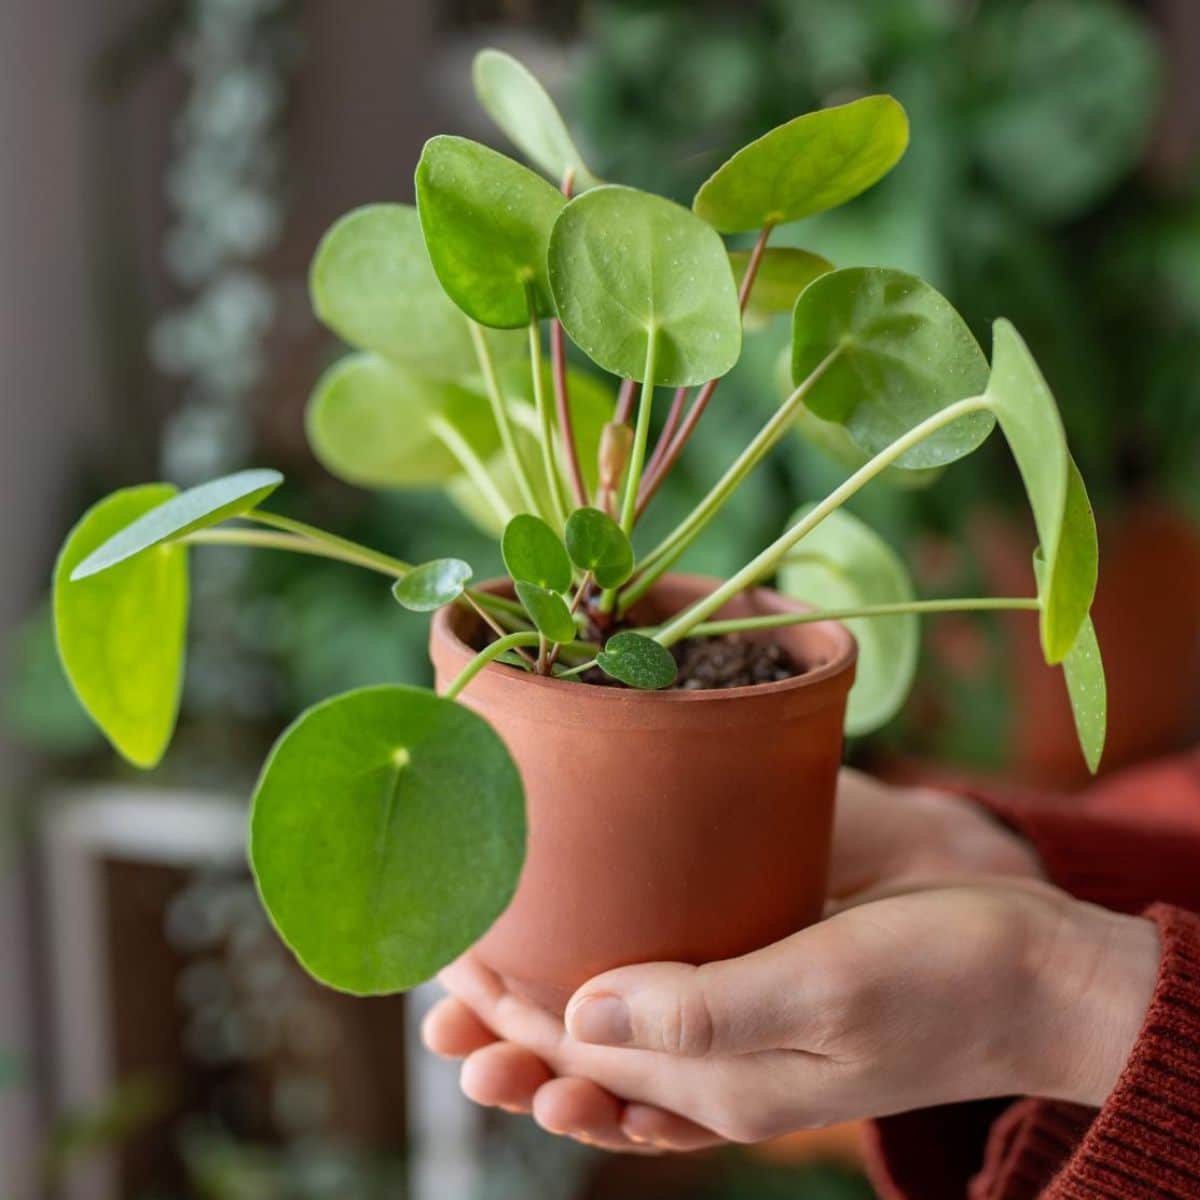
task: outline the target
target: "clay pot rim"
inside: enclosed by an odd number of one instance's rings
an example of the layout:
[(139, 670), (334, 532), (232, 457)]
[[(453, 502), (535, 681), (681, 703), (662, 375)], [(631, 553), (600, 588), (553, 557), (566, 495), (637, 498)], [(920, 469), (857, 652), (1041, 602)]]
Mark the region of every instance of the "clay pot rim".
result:
[[(830, 660), (789, 679), (734, 688), (648, 691), (629, 688), (608, 687), (519, 672), (500, 663), (489, 663), (480, 674), (494, 681), (509, 681), (514, 688), (536, 688), (555, 691), (578, 701), (623, 708), (632, 703), (648, 705), (700, 705), (720, 703), (726, 706), (740, 699), (763, 698), (813, 689), (855, 667), (858, 651), (856, 639), (842, 622), (831, 620), (810, 623), (809, 630), (826, 634), (836, 649)], [(479, 620), (473, 612), (447, 605), (435, 613), (431, 628), (431, 641), (460, 661), (463, 667), (478, 654), (457, 634), (454, 625), (464, 619)], [(766, 595), (782, 608), (800, 611), (812, 608), (770, 588), (759, 586), (742, 593), (748, 596)], [(713, 588), (723, 581), (697, 574), (675, 573), (664, 576), (665, 581)], [(512, 594), (512, 584), (508, 578), (493, 578), (474, 585), (476, 590)]]

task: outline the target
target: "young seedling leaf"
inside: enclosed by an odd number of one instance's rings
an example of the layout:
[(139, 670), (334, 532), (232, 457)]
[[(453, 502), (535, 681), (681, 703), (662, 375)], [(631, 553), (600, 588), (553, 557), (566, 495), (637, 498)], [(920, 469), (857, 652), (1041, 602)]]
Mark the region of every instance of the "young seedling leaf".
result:
[(441, 135), (427, 141), (416, 172), (416, 191), (421, 224), (432, 265), (446, 293), (469, 316), (481, 324), (499, 328), (526, 326), (533, 315), (547, 318), (555, 313), (546, 274), (547, 248), (552, 225), (566, 202), (561, 192), (521, 164), (482, 145), (463, 138)]
[(572, 562), (581, 570), (591, 572), (597, 584), (606, 589), (616, 588), (628, 580), (633, 571), (634, 557), (632, 546), (626, 534), (612, 518), (598, 509), (586, 506), (571, 513), (565, 525), (565, 544)]
[(525, 852), (524, 798), (519, 774), (501, 740), (482, 719), (464, 707), (421, 689), (388, 685), (352, 691), (309, 709), (280, 737), (264, 767), (253, 798), (250, 843), (251, 864), (264, 905), (281, 937), (308, 971), (329, 986), (360, 996), (403, 991), (432, 976), (477, 940), (506, 907), (515, 889)]
[(475, 92), (480, 104), (498, 126), (532, 163), (543, 171), (557, 184), (561, 184), (568, 170), (573, 173), (573, 189), (577, 193), (595, 186), (600, 182), (590, 171), (576, 147), (556, 106), (535, 76), (518, 60), (499, 50), (488, 48), (476, 54), (472, 73)]
[(841, 205), (871, 187), (899, 161), (908, 145), (908, 119), (901, 105), (890, 96), (878, 95), (803, 115), (777, 127), (738, 151), (701, 186), (692, 204), (696, 213), (721, 233), (754, 232), (766, 226), (791, 222)]
[(499, 440), (485, 397), (461, 386), (424, 377), (373, 354), (350, 354), (330, 367), (317, 382), (306, 413), (306, 431), (314, 454), (329, 471), (350, 483), (372, 488), (406, 488), (438, 485), (455, 478), (464, 468), (434, 431), (439, 418), (449, 423), (480, 458), (486, 459), (498, 450)]
[(277, 471), (257, 469), (238, 472), (170, 496), (117, 531), (75, 566), (70, 577), (72, 581), (78, 581), (106, 570), (160, 544), (249, 511), (279, 486), (284, 477)]
[(54, 570), (53, 601), (56, 642), (63, 669), (80, 702), (117, 751), (136, 767), (151, 768), (160, 761), (175, 728), (184, 669), (188, 592), (186, 548), (172, 542), (123, 560), (109, 570), (71, 582), (77, 566), (115, 535), (177, 495), (177, 489), (168, 484), (149, 484), (115, 492), (89, 509), (71, 531), (61, 551)]
[[(786, 248), (768, 248), (763, 255), (745, 309), (746, 322), (761, 324), (775, 316), (792, 311), (800, 294), (814, 279), (833, 270), (832, 263), (820, 256), (800, 249)], [(732, 251), (729, 256), (738, 288), (741, 288), (751, 255), (749, 251)]]
[(992, 371), (985, 394), (1017, 462), (1034, 517), (1046, 570), (1040, 586), (1042, 647), (1048, 663), (1061, 662), (1073, 646), (1094, 596), (1098, 572), (1098, 551), (1095, 525), (1083, 481), (1070, 456), (1060, 415), (1050, 389), (1020, 335), (1007, 320), (995, 322)]
[(577, 631), (573, 617), (564, 599), (558, 592), (524, 581), (517, 581), (515, 585), (517, 596), (536, 629), (549, 641), (555, 643), (568, 643), (576, 639)]
[[(825, 362), (824, 372), (808, 392), (807, 405), (820, 419), (841, 423), (859, 447), (870, 455), (877, 454), (922, 421), (956, 401), (982, 393), (988, 380), (988, 363), (965, 322), (944, 297), (914, 275), (886, 268), (849, 268), (820, 276), (802, 293), (796, 305), (793, 322), (792, 376), (797, 386)], [(894, 465), (911, 470), (942, 466), (972, 452), (984, 441), (996, 423), (988, 411), (965, 415), (906, 452)]]
[[(781, 565), (777, 582), (781, 591), (818, 609), (856, 608), (866, 605), (907, 603), (915, 599), (912, 583), (901, 559), (869, 526), (842, 508), (830, 514), (794, 548)], [(849, 695), (845, 731), (852, 736), (867, 734), (889, 722), (903, 706), (916, 674), (919, 645), (919, 619), (914, 613), (891, 616), (854, 619), (844, 622), (857, 639), (859, 650), (855, 682)], [(810, 505), (793, 515), (789, 526), (808, 512)]]
[(442, 558), (430, 561), (415, 567), (405, 576), (393, 585), (393, 596), (403, 607), (416, 612), (431, 612), (458, 599), (472, 576), (472, 570), (469, 564), (458, 558)]
[[(456, 379), (479, 369), (465, 314), (447, 297), (430, 263), (416, 207), (399, 204), (375, 204), (354, 210), (338, 220), (323, 236), (310, 269), (309, 285), (313, 309), (325, 325), (350, 345), (378, 353), (400, 365), (434, 379)], [(509, 361), (526, 353), (525, 338), (519, 333), (489, 330), (488, 343), (496, 360)]]
[(508, 522), (502, 537), (501, 550), (506, 568), (514, 581), (528, 583), (560, 593), (566, 592), (570, 588), (572, 578), (571, 563), (562, 541), (549, 525), (539, 517), (527, 513), (517, 515)]
[(631, 687), (642, 690), (659, 690), (670, 687), (675, 681), (677, 670), (675, 661), (669, 650), (652, 639), (632, 631), (624, 631), (611, 636), (597, 658), (597, 663), (607, 675)]
[(599, 366), (625, 378), (643, 380), (650, 333), (656, 333), (654, 384), (668, 386), (694, 385), (725, 374), (737, 362), (741, 345), (741, 318), (732, 271), (722, 239), (689, 211), (665, 199), (629, 188), (609, 185), (588, 191), (566, 205), (554, 226), (549, 248), (549, 277), (559, 315), (568, 334)]

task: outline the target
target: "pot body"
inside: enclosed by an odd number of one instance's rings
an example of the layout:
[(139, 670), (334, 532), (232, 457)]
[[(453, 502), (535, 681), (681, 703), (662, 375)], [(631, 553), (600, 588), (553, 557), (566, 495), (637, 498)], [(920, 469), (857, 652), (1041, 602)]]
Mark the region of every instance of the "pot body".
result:
[[(780, 939), (820, 917), (826, 892), (834, 801), (846, 697), (854, 677), (855, 643), (843, 625), (823, 621), (771, 631), (760, 636), (781, 642), (806, 673), (789, 680), (739, 689), (649, 693), (541, 678), (493, 663), (466, 688), (459, 700), (486, 718), (506, 743), (523, 776), (528, 814), (527, 858), (514, 900), (476, 947), (476, 954), (516, 992), (559, 1014), (576, 988), (598, 972), (638, 961), (706, 962), (736, 956)], [(434, 619), (430, 648), (440, 691), (470, 659), (478, 620), (471, 611), (443, 608)], [(664, 579), (635, 616), (647, 623), (677, 612), (718, 584), (716, 580), (677, 575)], [(737, 598), (718, 615), (732, 617), (794, 610), (801, 606), (767, 589), (756, 589)]]

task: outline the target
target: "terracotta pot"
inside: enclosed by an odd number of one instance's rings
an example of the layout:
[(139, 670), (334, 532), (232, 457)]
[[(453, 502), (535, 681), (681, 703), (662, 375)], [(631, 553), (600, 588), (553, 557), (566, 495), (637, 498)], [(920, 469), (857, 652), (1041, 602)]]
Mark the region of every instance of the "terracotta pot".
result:
[[(842, 625), (823, 622), (772, 631), (762, 636), (779, 641), (807, 671), (786, 681), (728, 690), (648, 693), (538, 678), (501, 665), (488, 666), (462, 694), (462, 701), (486, 718), (504, 739), (520, 768), (526, 791), (529, 825), (528, 856), (514, 901), (475, 949), (517, 992), (558, 1013), (578, 986), (600, 971), (631, 962), (666, 960), (700, 963), (735, 956), (779, 939), (820, 917), (826, 891), (832, 817), (846, 697), (854, 677), (856, 646)], [(456, 607), (440, 611), (433, 623), (430, 650), (441, 688), (471, 659), (478, 618)], [(711, 590), (718, 581), (690, 576), (666, 577), (635, 615), (640, 622), (661, 620)], [(736, 599), (719, 615), (728, 617), (796, 610), (799, 604), (760, 588)]]

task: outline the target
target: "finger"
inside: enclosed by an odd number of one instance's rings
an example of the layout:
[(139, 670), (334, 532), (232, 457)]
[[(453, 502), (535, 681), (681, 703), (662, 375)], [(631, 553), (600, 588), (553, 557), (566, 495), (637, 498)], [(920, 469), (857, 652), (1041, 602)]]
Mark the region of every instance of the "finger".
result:
[(474, 1052), (464, 1062), (460, 1076), (460, 1087), (468, 1098), (481, 1105), (502, 1108), (511, 1112), (528, 1113), (532, 1111), (533, 1099), (539, 1089), (553, 1078), (552, 1072), (540, 1058), (521, 1047), (507, 1042), (498, 1042)]
[(538, 1090), (533, 1103), (533, 1117), (541, 1127), (551, 1133), (570, 1137), (585, 1144), (616, 1152), (633, 1153), (658, 1153), (656, 1147), (634, 1141), (627, 1137), (621, 1126), (623, 1106), (619, 1099), (592, 1081), (580, 1078), (558, 1078), (547, 1083)]
[(689, 1152), (725, 1144), (724, 1140), (712, 1131), (683, 1117), (652, 1105), (633, 1103), (625, 1106), (620, 1125), (626, 1137), (635, 1143), (650, 1145), (661, 1150), (676, 1152)]
[(427, 1049), (439, 1056), (456, 1059), (465, 1057), (497, 1040), (496, 1036), (466, 1004), (454, 997), (445, 997), (429, 1010), (422, 1022), (421, 1030), (423, 1042)]

